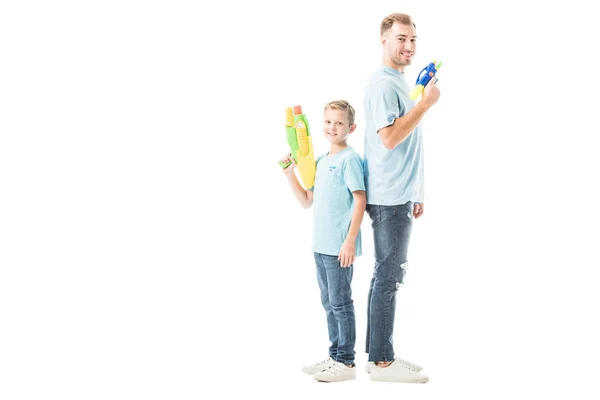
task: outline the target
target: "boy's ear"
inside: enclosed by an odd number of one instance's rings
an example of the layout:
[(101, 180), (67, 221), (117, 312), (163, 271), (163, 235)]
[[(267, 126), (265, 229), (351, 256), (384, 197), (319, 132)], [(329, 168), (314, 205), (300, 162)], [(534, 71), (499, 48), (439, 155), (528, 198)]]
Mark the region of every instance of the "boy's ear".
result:
[(356, 125), (355, 123), (351, 125), (349, 131), (349, 133), (354, 133), (352, 132), (356, 129)]

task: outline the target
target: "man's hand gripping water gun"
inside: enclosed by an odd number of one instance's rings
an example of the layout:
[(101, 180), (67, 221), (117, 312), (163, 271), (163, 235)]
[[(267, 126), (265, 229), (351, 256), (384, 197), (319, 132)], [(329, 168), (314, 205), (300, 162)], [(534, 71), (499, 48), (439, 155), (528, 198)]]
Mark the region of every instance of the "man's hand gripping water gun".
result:
[[(314, 184), (316, 169), (312, 142), (308, 122), (306, 117), (302, 112), (301, 106), (294, 106), (293, 113), (291, 107), (286, 108), (286, 121), (285, 125), (286, 129), (287, 140), (291, 150), (291, 155), (296, 164), (305, 188), (309, 189), (313, 188)], [(280, 166), (285, 169), (292, 163), (279, 161)]]
[[(435, 59), (433, 62), (428, 64), (419, 74), (417, 78), (416, 85), (412, 90), (410, 94), (410, 99), (415, 100), (422, 94), (425, 87), (431, 79), (435, 77), (437, 70), (441, 67), (442, 63), (441, 61), (436, 64)], [(425, 74), (422, 72), (426, 72)]]

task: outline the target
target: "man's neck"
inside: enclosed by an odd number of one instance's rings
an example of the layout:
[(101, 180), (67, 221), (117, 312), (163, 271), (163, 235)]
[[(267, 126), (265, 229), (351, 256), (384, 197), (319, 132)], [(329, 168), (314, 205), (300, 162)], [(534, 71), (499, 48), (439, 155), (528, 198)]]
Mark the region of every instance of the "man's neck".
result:
[(390, 60), (388, 59), (384, 59), (383, 62), (384, 65), (390, 68), (394, 69), (403, 74), (404, 74), (405, 65), (399, 65), (394, 63)]

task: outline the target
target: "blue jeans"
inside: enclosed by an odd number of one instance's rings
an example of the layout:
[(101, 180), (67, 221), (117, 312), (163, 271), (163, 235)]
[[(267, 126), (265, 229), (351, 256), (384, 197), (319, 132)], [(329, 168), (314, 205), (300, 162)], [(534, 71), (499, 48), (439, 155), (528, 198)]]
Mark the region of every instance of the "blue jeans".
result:
[(367, 317), (366, 351), (369, 355), (368, 360), (376, 362), (381, 361), (393, 361), (395, 356), (393, 346), (393, 333), (397, 290), (403, 282), (407, 260), (407, 254), (413, 220), (413, 203), (409, 202), (398, 206), (368, 205), (366, 210), (372, 221), (375, 256), (374, 274), (371, 282), (368, 296)]
[(321, 301), (326, 313), (329, 337), (331, 344), (329, 348), (329, 355), (335, 361), (349, 365), (354, 364), (355, 354), (356, 326), (354, 309), (352, 297), (351, 284), (353, 273), (353, 266), (342, 268), (336, 256), (314, 253), (318, 280), (321, 296)]

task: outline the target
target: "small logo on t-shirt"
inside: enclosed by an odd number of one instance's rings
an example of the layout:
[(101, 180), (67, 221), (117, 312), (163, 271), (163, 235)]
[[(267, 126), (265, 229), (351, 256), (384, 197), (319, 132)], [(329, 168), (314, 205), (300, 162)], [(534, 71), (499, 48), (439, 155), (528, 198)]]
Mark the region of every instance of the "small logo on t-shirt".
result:
[(329, 166), (329, 170), (330, 172), (334, 172), (336, 168), (336, 166)]

